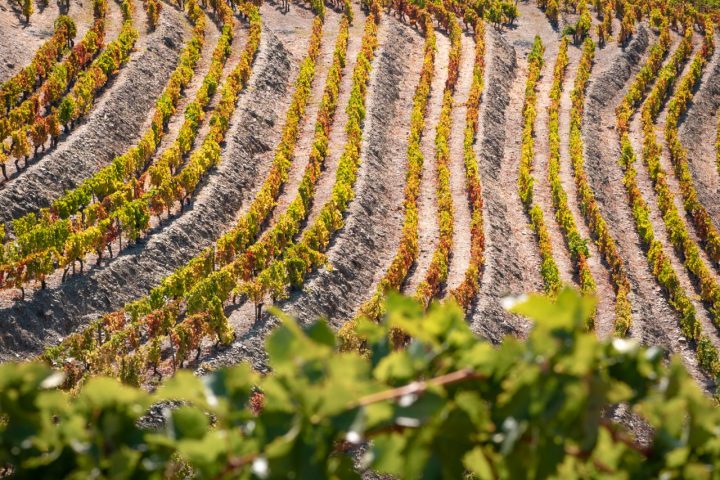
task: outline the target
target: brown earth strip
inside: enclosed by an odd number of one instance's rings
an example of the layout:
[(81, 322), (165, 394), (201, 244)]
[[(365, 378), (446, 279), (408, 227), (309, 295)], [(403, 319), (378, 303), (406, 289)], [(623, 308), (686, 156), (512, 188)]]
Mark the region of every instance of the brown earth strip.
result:
[[(647, 168), (642, 159), (642, 142), (643, 136), (640, 116), (636, 115), (631, 121), (629, 133), (630, 139), (637, 156), (637, 161), (635, 166), (637, 173), (636, 180), (639, 188), (647, 204), (650, 214), (649, 219), (655, 234), (655, 238), (661, 245), (678, 277), (681, 286), (691, 300), (696, 310), (696, 316), (701, 323), (704, 330), (716, 346), (720, 345), (715, 334), (716, 329), (710, 319), (708, 313), (698, 299), (693, 283), (683, 262), (682, 254), (674, 249), (669, 237), (669, 233), (663, 220), (662, 213), (658, 205), (658, 200)], [(650, 322), (650, 317), (644, 319)], [(671, 172), (668, 177), (672, 176)]]
[(485, 208), (486, 262), (477, 303), (473, 311), (468, 317), (475, 332), (497, 343), (507, 334), (522, 334), (528, 330), (528, 322), (505, 311), (501, 304), (502, 298), (508, 295), (541, 290), (543, 285), (539, 275), (539, 256), (517, 193), (516, 183), (519, 154), (519, 136), (509, 133), (521, 125), (522, 92), (525, 75), (523, 70), (527, 61), (523, 58), (523, 67), (518, 65), (516, 51), (498, 31), (488, 28), (487, 51), (486, 88), (481, 109), (481, 131), (476, 149), (478, 156), (483, 187)]
[(454, 105), (452, 113), (453, 127), (449, 138), (450, 154), (450, 185), (454, 209), (454, 230), (453, 246), (448, 267), (449, 271), (445, 291), (451, 291), (460, 285), (464, 279), (465, 273), (470, 263), (471, 247), (471, 228), (472, 214), (466, 187), (466, 179), (464, 157), (464, 136), (467, 108), (466, 104), (473, 77), (475, 50), (475, 43), (470, 35), (466, 34), (462, 36), (462, 46), (458, 82), (454, 99)]

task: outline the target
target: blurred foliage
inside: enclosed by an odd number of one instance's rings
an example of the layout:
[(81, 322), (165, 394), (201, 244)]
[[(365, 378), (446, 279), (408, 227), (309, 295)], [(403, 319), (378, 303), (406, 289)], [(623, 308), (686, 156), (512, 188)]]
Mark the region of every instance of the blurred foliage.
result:
[[(335, 334), (324, 320), (303, 326), (277, 312), (283, 323), (265, 341), (273, 373), (262, 377), (245, 364), (199, 377), (183, 370), (151, 394), (103, 377), (89, 380), (75, 396), (57, 389), (63, 375), (37, 363), (10, 363), (0, 366), (0, 469), (17, 478), (163, 478), (189, 475), (199, 478), (356, 478), (366, 468), (404, 478), (717, 478), (720, 464), (720, 413), (675, 358), (668, 362), (660, 349), (643, 347), (627, 339), (599, 340), (584, 327), (594, 308), (594, 301), (563, 289), (554, 300), (535, 295), (515, 301), (511, 310), (535, 322), (525, 341), (509, 337), (497, 347), (473, 335), (457, 304), (433, 305), (427, 312), (411, 299), (391, 295), (382, 324), (360, 321), (356, 328), (366, 347), (364, 354), (342, 352)], [(640, 443), (611, 413), (619, 409), (643, 418), (650, 428)], [(139, 420), (154, 403), (170, 401), (180, 407), (163, 409), (164, 425), (154, 430), (140, 427)], [(413, 338), (405, 349), (393, 350), (388, 334), (399, 327)]]

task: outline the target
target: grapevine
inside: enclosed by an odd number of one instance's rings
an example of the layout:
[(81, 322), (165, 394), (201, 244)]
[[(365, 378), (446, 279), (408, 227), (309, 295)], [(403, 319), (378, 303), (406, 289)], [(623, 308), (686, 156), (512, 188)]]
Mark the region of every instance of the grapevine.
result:
[(686, 112), (693, 95), (692, 90), (700, 79), (704, 68), (714, 53), (714, 25), (707, 21), (705, 28), (705, 36), (702, 46), (694, 58), (687, 73), (679, 82), (676, 92), (667, 107), (668, 112), (665, 129), (665, 140), (669, 153), (669, 157), (674, 167), (675, 174), (679, 181), (684, 201), (683, 203), (688, 216), (692, 219), (695, 230), (713, 264), (720, 266), (720, 234), (714, 224), (708, 212), (699, 200), (687, 159), (687, 152), (680, 141), (678, 133), (678, 124), (682, 115)]
[[(647, 259), (653, 274), (669, 296), (669, 303), (678, 313), (681, 330), (684, 336), (695, 343), (701, 368), (715, 377), (720, 371), (720, 364), (717, 351), (703, 330), (696, 316), (695, 308), (680, 284), (678, 277), (660, 243), (655, 237), (650, 220), (650, 211), (637, 184), (635, 166), (636, 156), (628, 134), (629, 122), (651, 81), (661, 71), (662, 59), (670, 44), (668, 29), (664, 28), (658, 41), (652, 49), (648, 59), (641, 69), (617, 112), (618, 120), (618, 129), (622, 151), (620, 163), (625, 172), (624, 180), (637, 230), (646, 251)], [(646, 118), (650, 116), (650, 107), (643, 112)], [(670, 68), (677, 62), (670, 62)], [(655, 94), (655, 98), (659, 98), (659, 94)]]
[[(310, 93), (310, 87), (315, 65), (315, 59), (318, 54), (322, 29), (322, 21), (319, 16), (314, 24), (313, 35), (314, 39), (309, 46), (307, 59), (296, 82), (297, 87), (291, 107), (288, 111), (288, 116), (282, 141), (275, 159), (277, 167), (287, 169), (292, 151), (292, 147), (295, 143), (301, 115)], [(215, 315), (210, 318), (202, 313), (193, 315), (191, 310), (187, 322), (192, 323), (204, 318), (206, 322), (215, 322), (215, 334), (220, 335), (223, 341), (227, 341), (231, 332), (224, 330), (224, 316), (220, 319)], [(144, 309), (143, 302), (137, 302), (132, 306), (128, 307), (136, 318), (143, 315), (139, 312)], [(182, 335), (179, 335), (188, 323), (183, 322), (177, 326), (171, 335), (177, 340), (181, 340)], [(343, 29), (345, 33), (339, 36), (340, 45), (346, 45), (347, 39), (347, 25), (345, 21)], [(213, 298), (202, 300), (202, 305), (219, 305)], [(337, 94), (335, 86), (329, 95), (333, 96), (326, 101), (334, 103)], [(269, 182), (274, 182), (281, 177), (277, 174), (271, 174)], [(161, 290), (156, 289), (150, 298), (158, 298)], [(330, 74), (338, 75), (339, 66), (330, 70)], [(207, 285), (213, 285), (212, 279), (208, 279)], [(341, 62), (345, 55), (341, 55), (337, 62)], [(197, 285), (196, 289), (202, 291), (203, 287)], [(264, 202), (264, 196), (257, 196)], [(165, 284), (173, 279), (168, 279)], [(317, 165), (313, 168), (318, 169)]]
[(523, 109), (524, 124), (522, 138), (520, 165), (518, 181), (519, 195), (537, 238), (540, 249), (541, 261), (541, 274), (544, 281), (546, 291), (551, 294), (557, 293), (561, 285), (558, 268), (553, 257), (552, 246), (541, 208), (533, 202), (533, 187), (535, 180), (532, 173), (535, 153), (534, 148), (535, 120), (537, 115), (536, 108), (537, 101), (536, 86), (540, 76), (543, 63), (544, 48), (539, 37), (536, 38), (528, 59), (528, 75), (525, 92), (525, 101)]
[(454, 210), (453, 201), (450, 189), (450, 176), (449, 163), (450, 159), (449, 140), (452, 123), (453, 98), (459, 74), (459, 64), (461, 56), (461, 41), (462, 31), (454, 15), (447, 13), (448, 21), (450, 25), (450, 46), (448, 72), (448, 76), (443, 94), (441, 110), (436, 131), (435, 144), (437, 215), (439, 234), (438, 244), (432, 256), (431, 262), (422, 282), (418, 286), (415, 293), (416, 298), (422, 303), (426, 305), (439, 293), (440, 289), (447, 279), (450, 253), (452, 248), (454, 231)]
[(54, 25), (54, 33), (36, 52), (30, 64), (15, 75), (0, 85), (0, 106), (2, 114), (0, 118), (6, 116), (18, 103), (23, 101), (27, 95), (33, 92), (40, 83), (44, 81), (53, 70), (59, 58), (63, 56), (71, 46), (78, 30), (73, 20), (67, 16), (60, 15)]
[[(63, 280), (70, 268), (75, 269), (75, 262), (79, 262), (82, 272), (84, 256), (95, 251), (100, 262), (106, 247), (112, 256), (111, 243), (117, 238), (121, 243), (123, 232), (128, 240), (133, 240), (149, 227), (149, 207), (161, 212), (165, 205), (157, 201), (164, 192), (159, 188), (146, 192), (144, 186), (148, 176), (152, 188), (154, 180), (161, 179), (165, 188), (170, 175), (163, 175), (170, 167), (170, 162), (181, 160), (189, 151), (198, 131), (201, 118), (187, 112), (202, 112), (211, 99), (229, 53), (232, 36), (232, 24), (229, 12), (225, 10), (226, 22), (214, 53), (210, 69), (196, 95), (196, 99), (186, 107), (185, 121), (176, 140), (146, 174), (136, 178), (147, 168), (147, 164), (157, 148), (180, 96), (180, 88), (188, 84), (199, 57), (205, 25), (200, 8), (193, 2), (188, 2), (189, 14), (201, 22), (196, 30), (196, 36), (178, 68), (179, 78), (172, 77), (166, 90), (158, 101), (154, 121), (137, 146), (117, 158), (109, 165), (75, 189), (54, 202), (52, 210), (41, 212), (41, 219), (26, 233), (18, 234), (16, 242), (5, 246), (6, 258), (15, 258), (19, 246), (23, 256), (5, 268), (11, 272), (23, 272), (15, 266), (25, 264), (30, 271), (27, 257), (41, 258), (54, 252), (59, 267), (64, 269)], [(38, 272), (40, 276), (22, 276), (26, 280), (41, 280), (54, 270), (53, 262), (46, 262), (50, 270)], [(73, 221), (67, 217), (79, 211), (82, 217)], [(49, 240), (37, 242), (38, 238)]]
[[(13, 222), (16, 238), (13, 243), (4, 245), (3, 257), (6, 271), (19, 271), (12, 263), (31, 265), (26, 259), (31, 256), (42, 258), (52, 251), (51, 258), (60, 257), (58, 252), (66, 251), (65, 244), (75, 244), (69, 250), (74, 258), (81, 258), (94, 243), (100, 261), (108, 239), (108, 235), (95, 228), (85, 232), (68, 219), (78, 212), (82, 213), (81, 225), (85, 223), (85, 215), (93, 198), (102, 198), (112, 193), (107, 189), (114, 188), (131, 172), (140, 172), (155, 151), (165, 133), (168, 121), (175, 111), (175, 106), (181, 97), (182, 91), (188, 84), (193, 75), (204, 41), (205, 21), (202, 11), (193, 1), (188, 6), (188, 15), (194, 26), (194, 34), (181, 54), (176, 68), (157, 102), (150, 126), (136, 146), (116, 158), (106, 167), (55, 201), (50, 209), (41, 210), (39, 214), (31, 213)], [(26, 281), (37, 280), (44, 284), (44, 277), (55, 269), (54, 262), (48, 262), (46, 268), (37, 270), (35, 275), (26, 275)], [(64, 259), (65, 264), (72, 264)]]
[[(692, 31), (688, 29), (682, 43), (669, 63), (660, 71), (657, 81), (642, 110), (643, 136), (643, 160), (653, 183), (658, 202), (670, 241), (675, 248), (683, 254), (685, 267), (698, 281), (700, 297), (709, 305), (712, 320), (716, 327), (720, 330), (720, 286), (700, 256), (700, 249), (690, 236), (683, 219), (674, 202), (674, 194), (670, 191), (666, 178), (666, 173), (660, 162), (661, 148), (655, 135), (655, 122), (663, 101), (669, 95), (670, 89), (684, 61), (688, 59), (692, 50)], [(677, 111), (677, 104), (671, 102), (668, 126), (676, 125)], [(677, 93), (681, 95), (687, 90), (681, 84)], [(683, 187), (689, 187), (686, 178)], [(694, 74), (691, 66), (690, 74)]]
[[(122, 0), (123, 25), (117, 39), (111, 42), (89, 65), (86, 70), (80, 71), (70, 91), (60, 100), (57, 108), (53, 108), (46, 117), (37, 118), (32, 126), (25, 126), (10, 115), (12, 122), (3, 126), (0, 122), (0, 136), (12, 132), (12, 153), (16, 161), (23, 157), (27, 163), (30, 153), (28, 137), (33, 130), (39, 128), (43, 130), (43, 134), (35, 137), (46, 142), (48, 135), (51, 140), (51, 147), (55, 145), (60, 134), (60, 126), (69, 131), (80, 118), (88, 114), (92, 106), (96, 95), (100, 90), (129, 58), (139, 34), (133, 25), (132, 17), (134, 9), (134, 5), (131, 0)], [(96, 22), (94, 29), (99, 30), (99, 34), (95, 32), (92, 45), (95, 52), (99, 49), (104, 31), (104, 19), (106, 7), (105, 0), (96, 0), (94, 11), (99, 18)], [(33, 107), (21, 105), (21, 117), (28, 121), (36, 114)], [(86, 62), (92, 59), (93, 55), (89, 55), (81, 49), (79, 55)], [(45, 143), (35, 145), (36, 150)]]
[[(719, 415), (711, 397), (720, 381), (720, 231), (707, 199), (709, 164), (690, 165), (690, 147), (679, 133), (687, 115), (702, 121), (717, 113), (709, 125), (688, 124), (688, 139), (716, 143), (712, 158), (720, 175), (720, 115), (713, 106), (719, 0), (30, 0), (39, 13), (26, 20), (27, 0), (9, 0), (11, 10), (0, 11), (0, 478), (711, 478), (720, 469)], [(613, 332), (593, 331), (595, 322), (614, 313)], [(556, 254), (567, 253), (568, 278), (561, 277)], [(430, 244), (422, 244), (424, 222), (433, 222)], [(430, 207), (421, 202), (421, 187), (432, 190)], [(641, 343), (671, 346), (671, 353)]]
[[(48, 106), (61, 100), (63, 95), (76, 77), (94, 59), (96, 54), (102, 49), (104, 37), (105, 23), (104, 8), (101, 12), (103, 16), (97, 18), (93, 26), (85, 35), (82, 40), (75, 45), (65, 59), (60, 63), (55, 65), (50, 72), (47, 79), (40, 88), (31, 96), (9, 110), (6, 116), (0, 119), (0, 138), (4, 139), (10, 136), (19, 137), (28, 127), (32, 129), (38, 126), (50, 127), (51, 121), (48, 116), (42, 117), (43, 110)], [(58, 136), (59, 132), (48, 131), (48, 135)], [(23, 153), (15, 158), (27, 156)], [(43, 146), (45, 142), (36, 146)], [(23, 138), (27, 137), (26, 133)]]
[(16, 0), (21, 8), (23, 16), (25, 17), (25, 23), (29, 25), (31, 15), (34, 13), (34, 9), (32, 0)]
[(484, 24), (480, 19), (475, 26), (475, 60), (471, 88), (468, 96), (463, 150), (466, 179), (466, 188), (471, 209), (471, 246), (470, 261), (463, 280), (459, 286), (451, 292), (452, 297), (467, 311), (479, 291), (481, 270), (484, 264), (485, 242), (482, 189), (479, 172), (478, 162), (474, 148), (477, 140), (478, 128), (478, 111), (484, 86), (485, 58), (485, 29)]
[(548, 170), (548, 178), (555, 215), (567, 246), (576, 265), (581, 291), (590, 295), (595, 293), (596, 285), (588, 264), (590, 254), (587, 244), (587, 239), (583, 238), (578, 231), (574, 217), (568, 205), (568, 199), (560, 177), (560, 144), (559, 121), (562, 86), (568, 62), (568, 40), (565, 36), (561, 41), (558, 55), (554, 70), (553, 82), (550, 93), (550, 104), (548, 108), (548, 140), (550, 151)]
[(570, 120), (570, 154), (576, 186), (579, 206), (592, 233), (596, 244), (610, 269), (610, 276), (615, 292), (616, 299), (615, 306), (615, 334), (622, 336), (626, 335), (632, 325), (632, 316), (631, 305), (629, 300), (630, 284), (623, 261), (618, 251), (617, 243), (610, 232), (608, 225), (600, 210), (584, 167), (584, 143), (582, 139), (582, 124), (584, 107), (585, 89), (592, 69), (595, 52), (595, 45), (591, 38), (585, 40), (572, 94), (572, 104)]
[(160, 12), (162, 11), (162, 3), (158, 0), (144, 0), (144, 6), (148, 20), (148, 23), (150, 31), (154, 31), (158, 25)]
[[(360, 315), (377, 321), (383, 313), (381, 309), (386, 293), (391, 290), (399, 290), (418, 254), (418, 202), (424, 157), (420, 146), (425, 124), (425, 119), (435, 66), (436, 40), (432, 18), (425, 12), (422, 17), (425, 25), (424, 59), (419, 81), (415, 90), (411, 113), (407, 152), (406, 153), (408, 165), (404, 195), (405, 218), (399, 247), (389, 267), (380, 281), (372, 297), (360, 309)], [(352, 327), (348, 326), (344, 330)]]

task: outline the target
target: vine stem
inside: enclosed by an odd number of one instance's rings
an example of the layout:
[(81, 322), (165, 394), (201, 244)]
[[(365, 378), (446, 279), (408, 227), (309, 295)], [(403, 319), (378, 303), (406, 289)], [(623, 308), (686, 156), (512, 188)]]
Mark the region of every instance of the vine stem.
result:
[(424, 393), (430, 386), (443, 386), (458, 383), (469, 380), (485, 379), (487, 377), (469, 369), (463, 369), (422, 381), (416, 381), (406, 385), (389, 390), (382, 391), (361, 397), (352, 407), (362, 407), (388, 400), (395, 400), (408, 395), (416, 395)]

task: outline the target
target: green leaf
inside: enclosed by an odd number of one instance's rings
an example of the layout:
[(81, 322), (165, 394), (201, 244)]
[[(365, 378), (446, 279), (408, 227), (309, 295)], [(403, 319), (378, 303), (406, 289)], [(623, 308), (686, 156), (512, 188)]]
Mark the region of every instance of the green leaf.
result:
[(312, 324), (305, 328), (305, 332), (309, 338), (319, 344), (325, 345), (332, 349), (336, 347), (335, 335), (326, 320), (322, 319)]
[(463, 464), (469, 471), (480, 479), (491, 479), (495, 478), (493, 472), (491, 464), (486, 457), (482, 448), (478, 446), (467, 453), (463, 458)]
[(523, 315), (535, 321), (542, 327), (550, 329), (558, 329), (579, 330), (584, 322), (591, 316), (595, 308), (596, 301), (589, 297), (582, 297), (575, 290), (568, 288), (563, 288), (555, 300), (541, 295), (533, 294), (515, 304), (511, 304), (509, 310), (514, 313)]
[(205, 395), (207, 403), (214, 406), (214, 412), (221, 413), (225, 416), (229, 414), (233, 418), (245, 418), (244, 412), (259, 380), (259, 376), (254, 372), (249, 364), (242, 364), (230, 368), (218, 370), (205, 375), (202, 380), (205, 390)]
[(227, 455), (228, 442), (225, 434), (220, 431), (211, 431), (204, 437), (200, 439), (187, 439), (178, 442), (178, 453), (193, 466), (205, 474), (205, 476), (213, 476), (225, 466), (219, 460)]
[(403, 454), (406, 444), (406, 438), (395, 435), (382, 435), (373, 440), (368, 456), (370, 460), (370, 466), (375, 470), (381, 472), (401, 476), (404, 470), (406, 460)]
[(121, 383), (117, 380), (103, 377), (100, 377), (89, 380), (78, 397), (78, 402), (93, 410), (102, 410), (118, 406), (125, 410), (130, 411), (139, 417), (150, 404), (150, 396), (142, 390), (136, 389)]
[(384, 358), (378, 365), (374, 372), (374, 376), (379, 380), (390, 385), (397, 385), (406, 382), (415, 377), (417, 369), (415, 367), (413, 360), (406, 351), (394, 351)]
[(158, 390), (154, 396), (154, 401), (171, 400), (182, 400), (204, 408), (212, 408), (208, 401), (208, 397), (206, 393), (206, 387), (203, 383), (203, 380), (196, 376), (190, 371), (183, 370), (176, 372), (175, 376), (164, 383)]
[(206, 414), (194, 407), (186, 406), (181, 406), (172, 410), (168, 425), (169, 431), (172, 437), (177, 440), (192, 439), (201, 439), (207, 433), (209, 425), (209, 421)]

